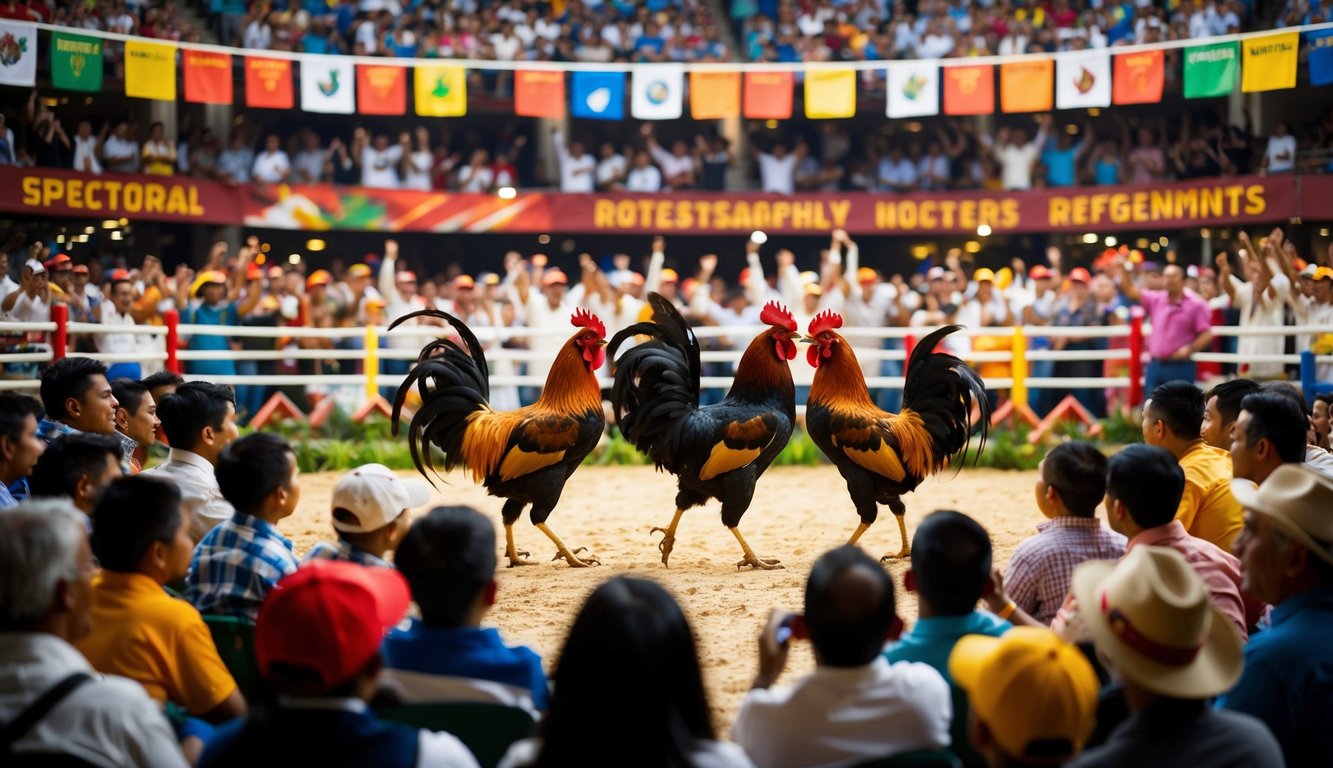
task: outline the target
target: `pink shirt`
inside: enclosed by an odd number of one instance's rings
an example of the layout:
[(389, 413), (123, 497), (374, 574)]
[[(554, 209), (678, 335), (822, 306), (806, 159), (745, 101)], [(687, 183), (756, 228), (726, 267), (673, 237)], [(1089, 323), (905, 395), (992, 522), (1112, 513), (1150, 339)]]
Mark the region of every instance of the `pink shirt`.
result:
[(1257, 622), (1263, 606), (1245, 600), (1240, 592), (1241, 574), (1241, 563), (1236, 557), (1207, 541), (1189, 535), (1180, 521), (1174, 520), (1166, 525), (1142, 531), (1128, 542), (1126, 554), (1138, 545), (1167, 547), (1180, 552), (1204, 581), (1210, 592), (1214, 603), (1230, 620), (1243, 640), (1248, 639), (1248, 625)]
[(1153, 358), (1166, 359), (1182, 347), (1193, 342), (1202, 334), (1211, 328), (1211, 313), (1206, 303), (1199, 297), (1189, 292), (1183, 292), (1178, 302), (1172, 302), (1166, 290), (1141, 290), (1140, 303), (1151, 322), (1152, 331), (1147, 341), (1148, 352)]

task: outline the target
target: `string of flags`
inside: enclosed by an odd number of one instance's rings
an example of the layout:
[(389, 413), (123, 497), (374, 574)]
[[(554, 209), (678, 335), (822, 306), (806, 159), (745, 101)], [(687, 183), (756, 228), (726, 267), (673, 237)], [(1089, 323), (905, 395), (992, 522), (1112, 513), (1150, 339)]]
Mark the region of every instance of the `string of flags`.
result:
[[(341, 56), (303, 54), (289, 58), (130, 38), (124, 40), (124, 95), (153, 100), (176, 101), (178, 79), (186, 103), (231, 104), (235, 102), (233, 57), (242, 58), (243, 104), (250, 108), (290, 110), (297, 107), (306, 112), (327, 114), (404, 115), (409, 109), (409, 76), (412, 110), (426, 117), (459, 117), (467, 114), (468, 72), (486, 68), (432, 60), (385, 60), (382, 64)], [(749, 119), (786, 119), (792, 117), (795, 87), (799, 79), (807, 119), (841, 119), (856, 115), (858, 78), (867, 66), (815, 67), (799, 71), (738, 67), (734, 70), (691, 69), (681, 64), (642, 64), (622, 70), (513, 70), (514, 111), (523, 117), (616, 120), (674, 120), (687, 114), (694, 119), (718, 119), (742, 115)], [(1163, 98), (1167, 47), (1135, 47), (1125, 52), (1101, 49), (1012, 57), (990, 64), (984, 58), (874, 62), (874, 68), (885, 70), (885, 115), (892, 118), (1016, 113), (1156, 103)], [(1333, 24), (1254, 34), (1182, 47), (1183, 97), (1191, 99), (1229, 95), (1238, 87), (1245, 93), (1295, 88), (1301, 42), (1306, 44), (1309, 85), (1333, 85)], [(56, 89), (94, 93), (103, 91), (103, 48), (109, 37), (50, 28), (48, 48), (52, 84)], [(39, 24), (0, 19), (0, 85), (33, 87), (37, 76)]]

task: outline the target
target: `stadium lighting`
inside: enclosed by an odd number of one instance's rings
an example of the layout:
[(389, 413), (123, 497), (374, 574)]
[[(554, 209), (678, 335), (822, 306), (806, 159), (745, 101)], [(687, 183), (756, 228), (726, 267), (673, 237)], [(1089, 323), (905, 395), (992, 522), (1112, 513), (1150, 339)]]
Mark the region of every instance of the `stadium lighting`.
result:
[(324, 240), (320, 239), (309, 239), (306, 243), (306, 250), (313, 252), (319, 252), (325, 250), (326, 244)]
[(551, 239), (550, 235), (546, 234), (538, 235), (538, 243), (542, 245), (546, 245), (550, 243)]
[(768, 238), (765, 232), (756, 229), (750, 236), (750, 242), (761, 245), (767, 242)]
[(1163, 247), (1169, 246), (1169, 238), (1165, 236), (1159, 237), (1159, 244)]
[(497, 189), (497, 195), (500, 199), (507, 200), (516, 199), (517, 191), (513, 186), (505, 186)]
[(1150, 250), (1153, 252), (1159, 252), (1161, 247), (1158, 243), (1155, 242), (1150, 244)]
[(127, 227), (129, 224), (129, 220), (126, 218), (121, 218), (118, 222), (119, 226), (123, 227)]
[(973, 254), (978, 253), (981, 249), (981, 244), (977, 241), (967, 241), (964, 246), (964, 250), (968, 253)]
[(90, 226), (85, 227), (84, 232), (86, 234), (91, 234), (95, 231), (95, 227), (94, 227), (90, 225)]
[(66, 238), (64, 234), (59, 234), (54, 241), (58, 244), (63, 244)]
[(982, 223), (977, 228), (976, 232), (979, 237), (989, 237), (992, 233), (992, 228), (987, 224)]
[(1319, 231), (1319, 235), (1322, 237), (1328, 237), (1330, 232), (1329, 228), (1321, 228)]
[(89, 236), (88, 234), (82, 234), (77, 237), (77, 242), (84, 243), (88, 242)]
[(294, 265), (299, 264), (302, 258), (299, 253), (291, 253), (288, 258), (288, 263)]
[(1117, 245), (1117, 238), (1113, 236), (1108, 236), (1104, 239), (1104, 243), (1106, 247), (1113, 247)]
[(118, 241), (123, 240), (123, 233), (118, 230), (112, 232), (110, 236), (112, 240)]
[(1083, 242), (1086, 244), (1095, 244), (1100, 238), (1094, 233), (1088, 233), (1082, 236)]
[(109, 219), (102, 222), (102, 228), (110, 230), (111, 229), (116, 229), (119, 225), (119, 220)]

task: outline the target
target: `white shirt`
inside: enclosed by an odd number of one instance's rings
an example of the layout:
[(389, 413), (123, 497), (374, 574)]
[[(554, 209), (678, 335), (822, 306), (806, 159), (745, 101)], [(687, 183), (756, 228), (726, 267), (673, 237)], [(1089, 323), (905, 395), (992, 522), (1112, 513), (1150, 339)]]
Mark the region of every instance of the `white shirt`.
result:
[[(1231, 284), (1235, 292), (1235, 306), (1239, 313), (1239, 327), (1244, 328), (1268, 328), (1284, 326), (1284, 312), (1287, 296), (1290, 290), (1290, 282), (1284, 274), (1275, 273), (1267, 290), (1255, 300), (1253, 283), (1243, 281), (1234, 275), (1230, 275)], [(1254, 361), (1253, 355), (1280, 355), (1284, 353), (1285, 336), (1265, 336), (1243, 335), (1237, 338), (1237, 353), (1243, 366), (1248, 366), (1243, 375), (1250, 377), (1267, 378), (1280, 376), (1284, 370), (1284, 364), (1277, 362)]]
[(292, 179), (299, 183), (317, 183), (322, 180), (324, 167), (324, 152), (320, 150), (303, 150), (295, 155), (294, 168), (302, 177)]
[(252, 178), (260, 182), (269, 184), (282, 182), (290, 174), (291, 166), (287, 154), (281, 150), (273, 152), (265, 151), (256, 156), (252, 170)]
[(128, 159), (113, 163), (108, 161), (106, 169), (113, 172), (132, 173), (139, 171), (139, 144), (132, 140), (123, 140), (111, 134), (103, 143), (103, 158), (128, 157)]
[(50, 304), (42, 299), (40, 294), (31, 298), (25, 293), (20, 293), (8, 314), (8, 318), (15, 322), (31, 323), (36, 322), (50, 322)]
[(433, 153), (426, 151), (418, 150), (413, 152), (408, 156), (406, 172), (402, 182), (402, 188), (423, 191), (429, 191), (431, 187), (431, 170), (434, 164)]
[(465, 193), (482, 193), (490, 190), (494, 181), (494, 171), (488, 166), (482, 166), (475, 169), (470, 166), (465, 166), (459, 170), (458, 179), (460, 190)]
[(578, 157), (574, 157), (565, 145), (563, 132), (556, 131), (553, 138), (560, 161), (561, 191), (568, 193), (589, 193), (594, 191), (596, 162), (592, 155), (586, 152)]
[(694, 168), (694, 159), (692, 155), (678, 156), (653, 144), (650, 150), (650, 154), (661, 170), (663, 179), (670, 178), (679, 174), (692, 172)]
[(596, 182), (599, 186), (606, 186), (623, 175), (628, 167), (627, 159), (619, 154), (615, 154), (597, 163), (595, 174)]
[(804, 768), (854, 762), (907, 751), (944, 748), (951, 743), (949, 730), (952, 714), (950, 687), (936, 670), (921, 662), (899, 662), (891, 665), (881, 655), (867, 666), (851, 668), (820, 667), (792, 687), (750, 690), (744, 697), (731, 734), (756, 764), (768, 768)]
[(655, 193), (662, 190), (662, 174), (657, 167), (651, 165), (646, 167), (632, 169), (626, 178), (626, 190), (633, 192)]
[[(135, 355), (141, 352), (140, 336), (134, 333), (110, 333), (96, 335), (98, 351), (105, 354)], [(137, 325), (132, 315), (118, 313), (112, 301), (106, 301), (101, 304), (100, 321), (103, 325)]]
[(1265, 158), (1267, 162), (1267, 170), (1271, 172), (1280, 172), (1291, 171), (1294, 167), (1294, 163), (1297, 151), (1296, 137), (1289, 135), (1280, 137), (1274, 136), (1269, 138)]
[(20, 285), (16, 283), (5, 273), (0, 276), (0, 303), (11, 293), (20, 289)]
[(75, 135), (73, 139), (74, 147), (73, 168), (78, 171), (96, 174), (102, 173), (103, 169), (96, 152), (97, 137), (93, 136), (83, 137)]
[(790, 195), (794, 193), (794, 174), (797, 163), (797, 157), (793, 154), (789, 154), (782, 158), (778, 158), (768, 153), (760, 153), (758, 159), (762, 191), (766, 192)]
[(178, 448), (171, 448), (166, 462), (141, 474), (148, 477), (172, 483), (180, 490), (182, 498), (181, 509), (191, 518), (191, 537), (196, 543), (214, 527), (234, 515), (234, 508), (221, 494), (214, 472), (214, 466), (198, 454)]
[(1032, 170), (1033, 164), (1040, 154), (1040, 142), (1035, 141), (1022, 145), (1010, 143), (995, 148), (994, 154), (1001, 167), (1002, 187), (1007, 190), (1020, 189), (1030, 189), (1032, 185)]
[(371, 146), (364, 147), (362, 153), (362, 186), (394, 189), (399, 187), (397, 167), (402, 158), (402, 145), (391, 145), (383, 150), (377, 150)]
[(187, 765), (171, 728), (161, 710), (138, 683), (121, 677), (98, 675), (78, 650), (56, 635), (38, 632), (0, 632), (0, 722), (8, 723), (45, 692), (72, 673), (82, 671), (94, 677), (70, 693), (13, 745), (16, 752), (56, 749), (97, 765), (183, 768)]
[(880, 161), (878, 172), (879, 180), (885, 191), (899, 191), (895, 186), (899, 187), (916, 185), (917, 179), (917, 171), (910, 159), (904, 157), (896, 162), (887, 157)]

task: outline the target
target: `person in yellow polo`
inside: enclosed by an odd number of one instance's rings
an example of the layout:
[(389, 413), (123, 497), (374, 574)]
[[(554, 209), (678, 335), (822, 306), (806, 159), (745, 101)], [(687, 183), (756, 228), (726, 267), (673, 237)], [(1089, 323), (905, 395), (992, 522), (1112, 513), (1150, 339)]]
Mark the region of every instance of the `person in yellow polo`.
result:
[(185, 578), (193, 548), (188, 520), (180, 511), (180, 493), (173, 485), (141, 475), (122, 479), (107, 488), (96, 509), (90, 544), (103, 569), (93, 582), (91, 634), (74, 643), (98, 672), (122, 676), (139, 682), (154, 700), (174, 703), (195, 717), (215, 724), (246, 714), (246, 703), (233, 678), (220, 657), (209, 630), (198, 611), (185, 600), (169, 595), (162, 586)]
[(1243, 510), (1231, 491), (1232, 465), (1229, 452), (1209, 445), (1200, 435), (1204, 414), (1204, 393), (1191, 382), (1171, 381), (1158, 386), (1144, 405), (1142, 431), (1146, 442), (1166, 449), (1174, 455), (1185, 476), (1185, 485), (1176, 516), (1190, 535), (1210, 542), (1227, 551), (1243, 529)]

